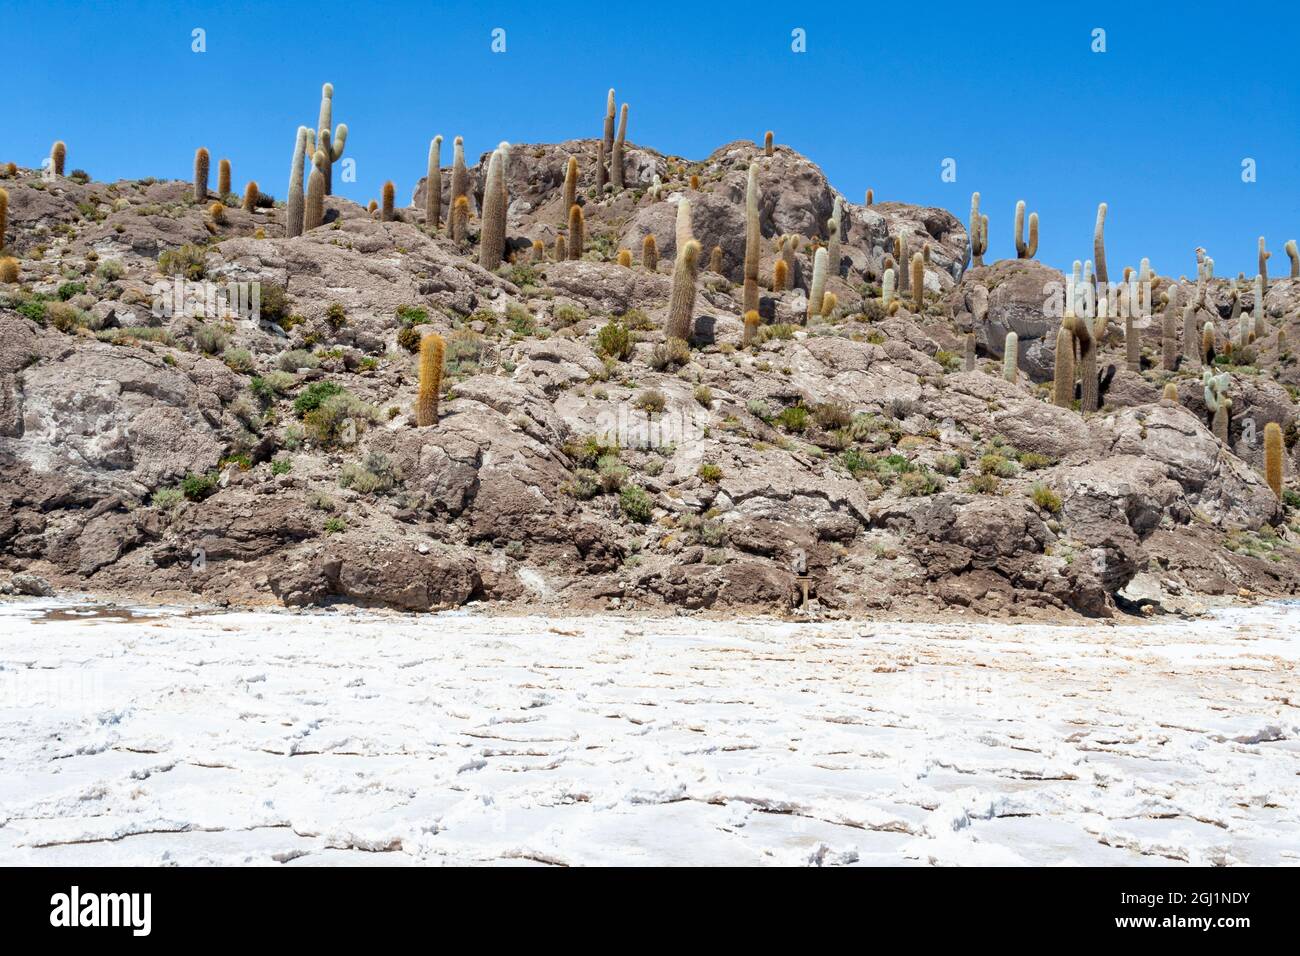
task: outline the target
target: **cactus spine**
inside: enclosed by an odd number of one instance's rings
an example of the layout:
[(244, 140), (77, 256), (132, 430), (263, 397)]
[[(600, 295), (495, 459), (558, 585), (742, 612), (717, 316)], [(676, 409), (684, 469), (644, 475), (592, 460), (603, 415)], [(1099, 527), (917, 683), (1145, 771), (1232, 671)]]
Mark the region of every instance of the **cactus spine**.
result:
[(506, 167), (509, 147), (503, 143), (493, 152), (488, 165), (484, 195), (483, 218), (480, 239), (479, 260), (481, 267), (492, 272), (500, 266), (504, 254), (506, 233), (507, 193)]
[(743, 298), (742, 310), (746, 312), (758, 309), (759, 292), (758, 283), (761, 238), (758, 209), (759, 197), (759, 188), (758, 181), (759, 167), (756, 161), (750, 164), (748, 171), (746, 193), (746, 208)]
[(742, 347), (747, 348), (754, 344), (757, 334), (760, 319), (757, 311), (751, 310), (744, 314), (743, 328)]
[(658, 261), (658, 254), (657, 243), (653, 234), (647, 234), (644, 239), (642, 245), (642, 266), (651, 271), (657, 271)]
[(196, 151), (194, 159), (193, 178), (193, 195), (195, 204), (201, 204), (206, 202), (208, 193), (210, 157), (208, 150), (200, 146)]
[(563, 186), (562, 215), (566, 221), (570, 210), (576, 201), (578, 176), (579, 172), (577, 157), (570, 156), (566, 166), (566, 173)]
[(911, 262), (911, 282), (913, 297), (913, 312), (919, 315), (923, 311), (924, 301), (924, 254), (918, 252), (913, 255)]
[(765, 156), (770, 157), (774, 154), (774, 136), (773, 131), (769, 130), (765, 132), (764, 143), (764, 152)]
[(218, 172), (218, 186), (217, 190), (218, 196), (223, 198), (231, 193), (231, 165), (229, 160), (224, 158), (219, 161)]
[(612, 153), (615, 133), (615, 90), (611, 88), (608, 92), (603, 134), (598, 155), (598, 170), (597, 185), (598, 189), (602, 194), (608, 179), (608, 175), (605, 164), (605, 159)]
[(1055, 352), (1053, 391), (1053, 403), (1057, 406), (1070, 409), (1073, 403), (1075, 374), (1074, 363), (1074, 336), (1068, 327), (1063, 323), (1058, 330)]
[(968, 246), (972, 267), (980, 267), (984, 265), (983, 256), (987, 251), (987, 217), (981, 217), (979, 206), (980, 200), (980, 192), (972, 192), (970, 219), (968, 230)]
[(1103, 201), (1098, 207), (1094, 231), (1094, 258), (1097, 282), (1099, 286), (1106, 287), (1108, 276), (1105, 256), (1104, 237), (1104, 228), (1108, 205)]
[(690, 239), (678, 251), (672, 281), (671, 295), (665, 333), (667, 339), (677, 339), (688, 342), (691, 337), (696, 290), (695, 286), (701, 247), (698, 241)]
[(425, 190), (425, 225), (433, 234), (438, 232), (441, 216), (442, 183), (441, 176), (441, 147), (443, 139), (442, 135), (436, 135), (431, 141), (428, 154)]
[(309, 178), (304, 214), (303, 231), (308, 231), (321, 225), (324, 220), (325, 173), (328, 163), (325, 152), (318, 150), (312, 157), (313, 168)]
[(250, 181), (246, 186), (241, 205), (241, 209), (246, 212), (250, 213), (254, 212), (259, 192), (259, 187), (256, 181)]
[(1283, 437), (1280, 425), (1276, 422), (1268, 422), (1264, 430), (1264, 445), (1265, 475), (1268, 484), (1276, 496), (1281, 500), (1283, 493)]
[(428, 333), (421, 339), (419, 357), (419, 386), (416, 413), (416, 425), (422, 427), (434, 425), (438, 419), (440, 392), (445, 352), (445, 343), (441, 335), (434, 333)]
[(1003, 377), (1006, 381), (1014, 383), (1018, 381), (1018, 334), (1012, 331), (1007, 333), (1004, 344), (1003, 369)]
[(63, 141), (56, 141), (52, 146), (50, 155), (51, 167), (54, 175), (62, 177), (64, 174), (67, 148)]
[(579, 205), (575, 204), (570, 208), (567, 259), (572, 260), (580, 260), (583, 254), (585, 227), (585, 221), (582, 209)]
[(628, 103), (621, 106), (617, 137), (613, 145), (611, 155), (611, 179), (613, 187), (617, 190), (622, 190), (624, 186), (624, 179), (623, 158), (627, 126), (628, 112)]
[(806, 318), (820, 315), (822, 310), (828, 267), (828, 254), (825, 247), (821, 247), (816, 250), (814, 257), (813, 275), (806, 314)]
[(1017, 252), (1017, 257), (1021, 259), (1032, 259), (1036, 253), (1038, 241), (1038, 220), (1036, 212), (1029, 215), (1029, 240), (1027, 244), (1024, 238), (1025, 220), (1025, 202), (1022, 200), (1017, 202), (1015, 209), (1015, 245)]

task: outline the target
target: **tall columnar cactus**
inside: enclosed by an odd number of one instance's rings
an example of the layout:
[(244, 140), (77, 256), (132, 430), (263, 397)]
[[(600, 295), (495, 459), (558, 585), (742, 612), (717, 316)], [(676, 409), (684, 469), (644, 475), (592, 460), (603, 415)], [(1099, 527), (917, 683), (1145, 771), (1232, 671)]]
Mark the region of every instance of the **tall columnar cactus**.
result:
[(315, 140), (309, 127), (300, 126), (297, 133), (291, 168), (287, 201), (286, 230), (286, 237), (294, 237), (302, 235), (304, 224), (304, 201), (303, 186), (304, 164), (308, 155), (315, 152), (309, 148)]
[(1195, 304), (1190, 302), (1183, 308), (1183, 335), (1182, 352), (1188, 363), (1199, 363), (1197, 314)]
[(900, 292), (905, 292), (908, 288), (908, 265), (910, 261), (908, 246), (908, 237), (906, 233), (901, 232), (895, 237), (894, 246), (894, 258), (897, 269), (898, 288)]
[(980, 199), (980, 192), (973, 192), (971, 199), (971, 210), (968, 231), (968, 249), (972, 267), (980, 267), (984, 265), (983, 256), (987, 251), (987, 217), (982, 217), (979, 209)]
[(507, 153), (502, 143), (493, 153), (489, 161), (486, 178), (480, 238), (479, 261), (482, 268), (492, 271), (500, 266), (505, 250), (507, 206), (508, 202), (506, 173)]
[(420, 427), (432, 426), (437, 423), (445, 353), (445, 342), (440, 334), (430, 333), (423, 336), (420, 342), (419, 361), (419, 385), (416, 412), (416, 425)]
[(774, 136), (773, 131), (769, 130), (765, 132), (764, 143), (764, 152), (765, 156), (770, 157), (774, 154)]
[(65, 167), (67, 147), (63, 141), (57, 141), (51, 146), (50, 159), (50, 164), (52, 172), (56, 176), (63, 176)]
[(232, 188), (231, 171), (231, 165), (228, 159), (223, 158), (219, 161), (218, 170), (218, 183), (217, 192), (219, 197), (223, 198), (231, 193)]
[(882, 305), (887, 309), (894, 300), (895, 294), (896, 274), (894, 268), (888, 266), (884, 272), (882, 280)]
[(321, 225), (324, 220), (325, 172), (328, 165), (328, 159), (323, 151), (318, 150), (313, 156), (312, 161), (313, 168), (309, 178), (304, 212), (303, 231), (308, 231)]
[(1014, 383), (1018, 381), (1018, 334), (1011, 330), (1006, 336), (1004, 344), (1003, 369), (1003, 377), (1006, 381)]
[(825, 247), (819, 247), (814, 255), (813, 276), (809, 296), (806, 317), (820, 316), (822, 309), (828, 270), (828, 254)]
[(665, 333), (667, 340), (677, 339), (688, 343), (692, 332), (698, 262), (701, 250), (699, 242), (691, 238), (678, 251), (672, 281), (671, 295)]
[(759, 299), (759, 289), (758, 282), (761, 248), (761, 236), (759, 220), (759, 165), (757, 161), (750, 163), (747, 178), (745, 216), (745, 248), (743, 270), (743, 299), (742, 310), (746, 312), (758, 309)]
[(380, 217), (382, 222), (390, 222), (394, 220), (395, 216), (394, 204), (395, 196), (395, 184), (390, 180), (384, 183), (381, 194), (382, 201)]
[(918, 252), (913, 255), (911, 262), (911, 285), (913, 297), (912, 310), (915, 314), (920, 315), (924, 306), (924, 290), (925, 286), (924, 279), (925, 274), (923, 253)]
[(1265, 245), (1265, 237), (1261, 236), (1258, 239), (1258, 275), (1262, 277), (1265, 290), (1267, 289), (1268, 279), (1267, 260), (1271, 257), (1271, 253), (1266, 250)]
[(838, 306), (838, 299), (835, 293), (831, 291), (827, 291), (823, 297), (821, 316), (825, 318), (832, 317), (835, 313)]
[(1025, 204), (1023, 200), (1017, 202), (1015, 214), (1015, 243), (1018, 259), (1032, 259), (1036, 254), (1038, 243), (1038, 217), (1036, 212), (1030, 214), (1028, 227), (1029, 231), (1028, 243), (1024, 240), (1025, 218)]
[(571, 155), (567, 162), (562, 194), (562, 217), (566, 224), (569, 211), (576, 201), (579, 170), (578, 159)]
[(1229, 374), (1225, 372), (1216, 375), (1206, 368), (1203, 373), (1204, 398), (1207, 408), (1213, 415), (1212, 430), (1221, 443), (1228, 444), (1229, 434), (1229, 418), (1232, 401), (1227, 392), (1231, 382)]
[(783, 293), (788, 286), (789, 280), (789, 269), (784, 259), (777, 259), (773, 267), (772, 289), (776, 293)]
[(1300, 277), (1300, 249), (1298, 249), (1296, 240), (1292, 239), (1287, 241), (1284, 247), (1290, 261), (1290, 278), (1295, 279)]
[(463, 144), (463, 137), (455, 136), (453, 143), (453, 162), (451, 184), (451, 200), (454, 212), (457, 198), (466, 198), (465, 211), (467, 224), (469, 211), (468, 198), (468, 171), (466, 165)]
[(829, 266), (832, 275), (840, 275), (842, 228), (842, 197), (836, 196), (834, 201), (832, 215), (827, 223), (828, 239), (828, 254)]
[(865, 193), (865, 205), (870, 206), (874, 204), (874, 189), (868, 188)]
[(1103, 201), (1098, 207), (1094, 231), (1094, 258), (1097, 282), (1099, 286), (1104, 287), (1108, 284), (1108, 277), (1105, 254), (1104, 237), (1104, 228), (1108, 205)]
[(196, 151), (194, 159), (193, 178), (193, 197), (196, 204), (206, 203), (208, 192), (210, 157), (207, 148), (199, 147)]
[(723, 267), (723, 250), (719, 245), (715, 245), (711, 251), (709, 263), (709, 271), (722, 275)]
[(798, 248), (799, 238), (795, 236), (786, 236), (781, 239), (779, 251), (780, 259), (786, 264), (786, 273), (783, 289), (793, 288), (796, 274), (796, 264), (795, 255)]
[(642, 249), (642, 266), (650, 271), (657, 271), (658, 261), (658, 250), (656, 240), (654, 234), (647, 234), (643, 240)]
[(613, 149), (615, 130), (615, 113), (616, 101), (615, 90), (611, 88), (608, 92), (603, 134), (598, 157), (597, 189), (602, 193), (608, 180), (608, 175), (605, 165), (606, 158), (610, 156)]
[(345, 148), (348, 131), (347, 124), (339, 124), (335, 130), (332, 120), (332, 106), (333, 88), (331, 83), (324, 83), (322, 89), (322, 97), (318, 123), (318, 150), (323, 151), (327, 159), (324, 174), (325, 195), (332, 195), (332, 164), (337, 162), (342, 158)]
[(554, 250), (555, 261), (559, 262), (567, 260), (567, 247), (563, 233), (555, 235)]
[(583, 256), (585, 239), (585, 220), (581, 206), (574, 204), (570, 209), (567, 246), (567, 256), (569, 260), (579, 260)]
[(245, 189), (241, 205), (241, 209), (246, 212), (250, 213), (254, 212), (259, 194), (259, 187), (256, 181), (249, 181)]
[(20, 274), (20, 266), (19, 262), (16, 258), (9, 256), (4, 256), (0, 258), (0, 284), (7, 284), (19, 282)]
[(628, 111), (628, 103), (621, 106), (617, 135), (612, 148), (610, 169), (612, 186), (617, 190), (622, 190), (624, 186), (624, 151), (627, 127)]
[(1162, 351), (1162, 368), (1166, 371), (1174, 371), (1178, 364), (1178, 355), (1177, 322), (1176, 317), (1177, 307), (1173, 301), (1168, 301), (1162, 315), (1162, 335), (1161, 339)]
[(687, 242), (694, 238), (690, 201), (684, 197), (680, 197), (678, 202), (675, 223), (675, 254), (681, 250)]
[(437, 233), (440, 224), (442, 192), (441, 163), (441, 147), (443, 139), (442, 135), (436, 135), (432, 140), (428, 151), (425, 190), (425, 226), (433, 233)]
[(743, 323), (742, 348), (747, 348), (754, 344), (757, 337), (758, 329), (760, 322), (759, 312), (752, 310), (745, 313)]
[(1264, 434), (1264, 452), (1266, 481), (1277, 497), (1281, 499), (1283, 495), (1283, 435), (1281, 427), (1278, 422), (1270, 422), (1265, 425)]
[(1055, 351), (1053, 390), (1053, 403), (1059, 407), (1071, 408), (1073, 404), (1075, 375), (1074, 358), (1074, 338), (1070, 329), (1063, 323), (1058, 330)]
[(1081, 413), (1087, 414), (1097, 411), (1099, 399), (1099, 386), (1097, 374), (1097, 343), (1092, 325), (1086, 316), (1077, 316), (1068, 310), (1062, 323), (1070, 330), (1078, 344), (1079, 361), (1078, 372), (1081, 383)]
[(1141, 373), (1141, 344), (1138, 329), (1135, 328), (1133, 316), (1129, 313), (1125, 319), (1125, 333), (1126, 367), (1130, 372)]
[(1254, 320), (1254, 332), (1257, 339), (1262, 339), (1267, 333), (1267, 321), (1265, 309), (1265, 294), (1267, 278), (1262, 272), (1255, 279), (1253, 316)]
[(0, 250), (4, 250), (6, 243), (9, 195), (6, 189), (0, 188)]
[(1203, 327), (1201, 338), (1201, 356), (1202, 362), (1208, 366), (1213, 362), (1216, 342), (1214, 324), (1210, 321), (1206, 321)]

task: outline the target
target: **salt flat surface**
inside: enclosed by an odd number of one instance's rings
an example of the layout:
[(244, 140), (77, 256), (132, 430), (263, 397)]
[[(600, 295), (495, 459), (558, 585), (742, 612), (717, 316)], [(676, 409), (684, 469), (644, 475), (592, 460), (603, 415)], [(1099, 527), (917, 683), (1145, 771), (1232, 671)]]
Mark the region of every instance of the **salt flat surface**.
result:
[(422, 617), (349, 611), (203, 613), (149, 609), (107, 618), (62, 600), (0, 603), (0, 864), (887, 864), (910, 865), (1069, 864), (1300, 864), (1300, 605), (1226, 611), (1209, 620), (1122, 626), (730, 622), (676, 619), (491, 617), (461, 612)]

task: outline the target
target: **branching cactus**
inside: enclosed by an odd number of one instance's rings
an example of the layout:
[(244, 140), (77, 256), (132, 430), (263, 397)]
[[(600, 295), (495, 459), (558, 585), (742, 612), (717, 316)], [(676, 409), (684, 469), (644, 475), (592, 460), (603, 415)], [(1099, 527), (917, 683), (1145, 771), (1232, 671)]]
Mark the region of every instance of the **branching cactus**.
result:
[(567, 256), (569, 260), (578, 260), (582, 258), (585, 240), (585, 219), (580, 205), (574, 204), (570, 210), (568, 233), (568, 245)]
[(1280, 500), (1283, 496), (1283, 435), (1281, 427), (1277, 422), (1270, 422), (1265, 425), (1264, 434), (1264, 445), (1265, 475), (1267, 483)]
[(386, 222), (390, 222), (394, 220), (395, 212), (394, 208), (395, 200), (395, 184), (390, 180), (384, 183), (381, 194), (382, 199), (381, 212), (381, 221)]
[(968, 231), (968, 248), (972, 267), (980, 267), (984, 265), (983, 256), (987, 251), (987, 217), (982, 217), (979, 209), (980, 199), (980, 192), (973, 192), (971, 199), (971, 210)]
[(825, 247), (819, 247), (814, 255), (813, 276), (810, 290), (806, 317), (809, 318), (820, 315), (822, 309), (828, 270), (828, 255)]
[(67, 148), (63, 141), (56, 141), (52, 146), (50, 156), (51, 168), (54, 175), (60, 177), (64, 175)]
[(507, 206), (508, 202), (506, 172), (506, 165), (508, 161), (508, 147), (503, 143), (493, 153), (490, 159), (486, 176), (482, 225), (480, 237), (479, 259), (481, 267), (489, 271), (495, 270), (501, 263), (505, 247)]
[(603, 134), (598, 155), (597, 188), (602, 194), (608, 181), (608, 175), (605, 165), (605, 160), (612, 154), (615, 132), (615, 119), (616, 101), (615, 90), (611, 88), (608, 92)]
[(923, 312), (924, 300), (924, 287), (925, 264), (923, 253), (918, 252), (913, 255), (911, 262), (911, 283), (913, 298), (912, 309), (915, 314), (919, 315)]
[(1006, 336), (1004, 344), (1003, 369), (1003, 377), (1006, 381), (1014, 383), (1018, 381), (1018, 334), (1011, 330)]
[(1103, 201), (1098, 207), (1094, 231), (1094, 257), (1097, 281), (1099, 285), (1104, 287), (1108, 281), (1108, 277), (1105, 254), (1104, 237), (1104, 227), (1108, 206)]
[(1032, 259), (1036, 254), (1038, 243), (1038, 217), (1036, 212), (1029, 215), (1029, 237), (1027, 243), (1024, 238), (1025, 222), (1025, 202), (1022, 200), (1017, 202), (1015, 212), (1015, 243), (1018, 259)]
[(208, 194), (210, 157), (207, 148), (199, 147), (196, 151), (194, 159), (193, 178), (193, 196), (195, 204), (201, 204), (206, 202)]
[(667, 340), (677, 339), (689, 343), (692, 330), (699, 256), (701, 251), (700, 243), (692, 238), (679, 249), (673, 273), (671, 295), (665, 333)]
[(312, 157), (313, 168), (309, 178), (304, 214), (303, 231), (308, 231), (321, 225), (324, 220), (325, 174), (328, 166), (328, 159), (323, 151), (318, 150)]
[(335, 130), (332, 120), (332, 106), (333, 88), (331, 83), (324, 83), (322, 89), (322, 98), (318, 124), (318, 150), (323, 151), (327, 158), (324, 175), (325, 181), (325, 195), (332, 195), (332, 164), (338, 162), (343, 157), (348, 131), (347, 124), (340, 124)]
[(614, 142), (611, 154), (611, 181), (615, 190), (622, 190), (624, 186), (624, 152), (628, 115), (628, 103), (621, 106), (617, 137)]
[(562, 194), (562, 217), (566, 226), (570, 208), (571, 209), (576, 201), (579, 170), (578, 159), (571, 155), (567, 162)]
[(243, 196), (241, 207), (243, 211), (250, 213), (254, 212), (259, 192), (259, 187), (256, 181), (250, 181), (246, 186)]
[(1227, 446), (1229, 437), (1229, 418), (1232, 401), (1228, 394), (1228, 389), (1231, 384), (1231, 377), (1227, 372), (1215, 374), (1207, 367), (1203, 373), (1204, 398), (1207, 408), (1213, 415), (1212, 430), (1221, 443)]
[(758, 281), (761, 250), (761, 237), (759, 219), (759, 164), (755, 161), (750, 164), (747, 177), (746, 197), (745, 246), (743, 276), (743, 301), (742, 308), (744, 312), (758, 309), (759, 299)]
[(1297, 243), (1295, 239), (1287, 241), (1284, 247), (1290, 261), (1290, 278), (1295, 279), (1300, 278), (1300, 251), (1297, 247)]
[(656, 240), (654, 234), (647, 234), (644, 239), (642, 245), (642, 266), (652, 272), (657, 271), (658, 263), (658, 250)]
[(742, 348), (747, 348), (754, 344), (757, 337), (760, 321), (759, 312), (751, 310), (744, 314)]
[(430, 231), (436, 234), (440, 226), (442, 185), (441, 176), (441, 147), (443, 139), (442, 135), (436, 135), (430, 143), (427, 161), (425, 208), (425, 224)]
[(1074, 345), (1074, 338), (1070, 329), (1063, 323), (1058, 330), (1056, 342), (1053, 387), (1053, 404), (1063, 408), (1072, 408), (1075, 388)]
[(416, 413), (416, 425), (420, 427), (432, 426), (437, 423), (438, 418), (440, 394), (445, 354), (445, 342), (441, 335), (433, 332), (422, 337), (420, 344), (419, 359), (419, 384)]
[(228, 159), (223, 158), (219, 161), (218, 172), (218, 185), (217, 190), (218, 196), (223, 198), (231, 193), (232, 186), (231, 173), (231, 165)]

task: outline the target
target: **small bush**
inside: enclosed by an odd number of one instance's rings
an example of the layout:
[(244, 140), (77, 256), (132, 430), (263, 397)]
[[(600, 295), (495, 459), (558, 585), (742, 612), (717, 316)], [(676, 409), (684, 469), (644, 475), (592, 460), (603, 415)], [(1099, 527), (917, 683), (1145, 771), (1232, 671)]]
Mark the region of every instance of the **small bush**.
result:
[(565, 328), (580, 323), (587, 318), (586, 312), (580, 307), (569, 304), (560, 304), (554, 310), (552, 316), (552, 325), (557, 328)]
[(285, 474), (292, 470), (292, 459), (285, 457), (275, 458), (271, 463), (271, 470), (273, 475), (280, 475)]
[(185, 496), (180, 488), (176, 487), (157, 489), (152, 496), (152, 505), (165, 510), (171, 510), (179, 506), (184, 501)]
[(982, 455), (979, 461), (979, 467), (981, 475), (1003, 478), (1013, 477), (1017, 472), (1016, 464), (995, 451)]
[(347, 318), (346, 311), (343, 305), (337, 302), (329, 304), (326, 313), (326, 320), (332, 329), (337, 331), (347, 324)]
[(936, 461), (935, 466), (935, 470), (942, 474), (950, 477), (955, 476), (964, 470), (966, 464), (964, 456), (959, 453), (943, 454)]
[(852, 419), (850, 412), (842, 405), (838, 403), (820, 403), (813, 407), (813, 417), (819, 428), (825, 431), (831, 431), (836, 429), (849, 427)]
[(801, 433), (806, 430), (809, 418), (809, 411), (805, 406), (797, 405), (784, 409), (775, 419), (776, 423), (790, 433)]
[(1050, 488), (1041, 482), (1035, 482), (1030, 489), (1030, 496), (1036, 505), (1052, 514), (1057, 514), (1061, 511), (1062, 503), (1060, 496)]
[(644, 524), (649, 522), (653, 509), (653, 501), (643, 488), (637, 485), (627, 485), (620, 492), (619, 501), (622, 511), (630, 520)]
[(706, 385), (698, 385), (694, 391), (694, 397), (697, 403), (706, 408), (710, 408), (713, 400), (713, 394), (711, 389)]
[(189, 474), (183, 479), (180, 485), (180, 490), (184, 497), (191, 501), (202, 501), (213, 493), (217, 486), (218, 475), (214, 472), (201, 475)]
[(1049, 456), (1034, 452), (1024, 452), (1019, 455), (1018, 459), (1022, 468), (1029, 471), (1037, 470), (1049, 467), (1055, 464), (1055, 459)]
[(634, 402), (635, 406), (650, 414), (661, 412), (665, 409), (667, 402), (666, 396), (659, 389), (645, 389), (640, 393)]
[(76, 296), (84, 294), (86, 290), (85, 284), (81, 282), (65, 282), (58, 287), (56, 295), (60, 301), (67, 301)]
[(282, 353), (278, 358), (277, 363), (280, 369), (285, 372), (295, 372), (301, 368), (316, 369), (320, 363), (318, 358), (310, 352), (302, 349), (293, 349)]
[(618, 321), (612, 319), (598, 330), (596, 340), (596, 350), (599, 355), (614, 360), (625, 360), (632, 354), (633, 345), (630, 333), (626, 327)]
[(532, 335), (536, 330), (535, 320), (531, 313), (523, 306), (516, 303), (510, 303), (506, 309), (506, 315), (507, 325), (514, 334), (521, 337)]
[(326, 519), (323, 526), (325, 531), (332, 534), (343, 532), (347, 525), (342, 517), (333, 516)]
[(295, 414), (300, 418), (304, 417), (308, 412), (316, 410), (327, 399), (342, 393), (344, 390), (342, 386), (335, 382), (326, 380), (309, 384), (294, 400), (293, 407)]
[(716, 484), (722, 479), (723, 473), (721, 467), (712, 463), (705, 463), (700, 465), (697, 474), (704, 481), (708, 483)]
[(899, 476), (898, 489), (900, 494), (907, 497), (929, 496), (935, 494), (941, 489), (942, 485), (938, 478), (926, 468), (919, 468)]
[(980, 474), (971, 478), (968, 487), (971, 492), (982, 494), (998, 494), (1000, 485), (999, 479), (995, 475), (989, 474)]
[(159, 270), (163, 275), (176, 276), (195, 281), (201, 280), (206, 276), (205, 251), (201, 248), (191, 244), (185, 244), (178, 249), (164, 251), (159, 257), (158, 262)]
[(259, 281), (259, 316), (261, 320), (279, 324), (283, 327), (285, 322), (291, 317), (291, 304), (286, 289), (277, 283), (268, 281)]
[(662, 371), (683, 366), (690, 361), (690, 350), (688, 344), (681, 339), (671, 338), (665, 342), (655, 345), (649, 361), (650, 366), (657, 371)]
[(779, 323), (770, 325), (764, 325), (759, 328), (758, 342), (763, 343), (773, 339), (780, 340), (789, 340), (793, 339), (795, 331), (793, 326), (787, 323)]
[(99, 264), (96, 270), (96, 275), (102, 280), (108, 282), (115, 281), (121, 278), (125, 273), (125, 268), (120, 260), (105, 260)]
[(223, 360), (228, 367), (237, 372), (250, 373), (255, 367), (253, 356), (248, 350), (240, 348), (227, 348), (223, 355)]

